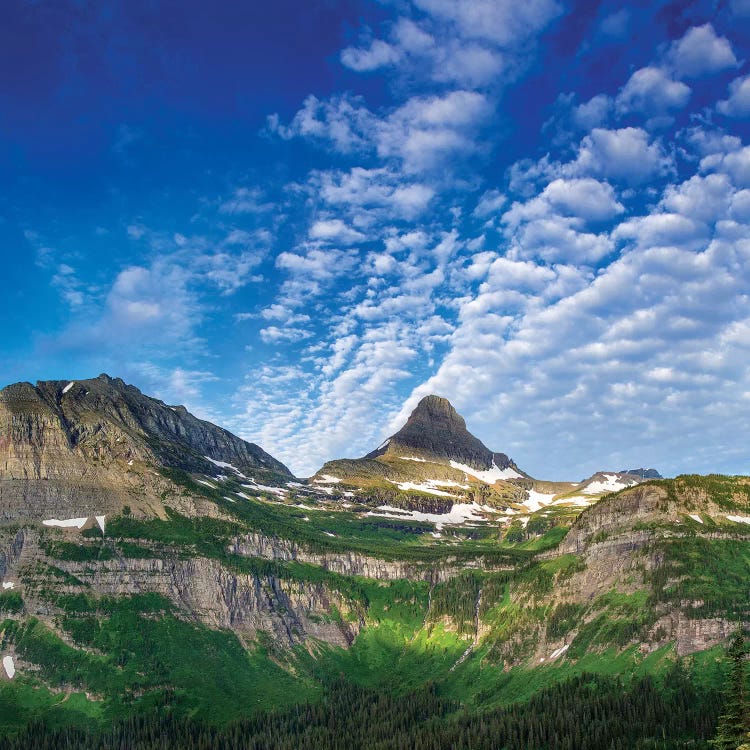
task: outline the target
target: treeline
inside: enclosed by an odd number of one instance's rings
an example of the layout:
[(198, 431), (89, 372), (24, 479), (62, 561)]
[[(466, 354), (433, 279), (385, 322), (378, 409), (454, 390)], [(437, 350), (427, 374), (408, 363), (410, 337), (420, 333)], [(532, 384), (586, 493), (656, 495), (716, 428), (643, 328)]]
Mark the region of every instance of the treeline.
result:
[(619, 679), (585, 674), (540, 692), (527, 702), (483, 713), (470, 712), (456, 702), (441, 696), (433, 684), (403, 697), (355, 686), (343, 681), (333, 685), (322, 702), (262, 714), (225, 727), (211, 727), (167, 711), (152, 716), (135, 716), (101, 732), (50, 728), (38, 723), (0, 744), (5, 750), (286, 750), (488, 750), (688, 750), (707, 750), (716, 726), (720, 700), (718, 693), (695, 688), (687, 674), (678, 667), (658, 682), (648, 676), (624, 685)]

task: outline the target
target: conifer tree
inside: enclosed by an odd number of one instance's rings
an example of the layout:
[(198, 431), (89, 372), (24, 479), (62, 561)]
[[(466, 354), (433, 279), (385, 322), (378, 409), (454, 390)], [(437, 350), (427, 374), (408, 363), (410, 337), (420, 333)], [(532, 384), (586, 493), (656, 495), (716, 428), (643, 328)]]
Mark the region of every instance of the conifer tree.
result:
[(750, 730), (750, 713), (748, 709), (748, 700), (746, 680), (746, 652), (744, 632), (739, 627), (733, 636), (728, 652), (728, 656), (730, 660), (730, 670), (725, 697), (724, 712), (720, 717), (716, 736), (712, 743), (713, 747), (719, 750), (736, 750), (747, 741)]

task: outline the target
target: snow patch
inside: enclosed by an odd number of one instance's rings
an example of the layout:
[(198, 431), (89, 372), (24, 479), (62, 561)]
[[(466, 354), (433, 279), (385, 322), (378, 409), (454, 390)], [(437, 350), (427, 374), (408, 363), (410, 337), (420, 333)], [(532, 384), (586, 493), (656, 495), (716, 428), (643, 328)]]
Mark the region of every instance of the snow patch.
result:
[(226, 468), (230, 469), (243, 479), (247, 479), (244, 474), (232, 464), (218, 460), (212, 458), (204, 455), (204, 458), (216, 466), (222, 468)]
[(261, 490), (275, 494), (283, 498), (288, 492), (287, 488), (274, 487), (263, 485), (258, 483), (253, 479), (249, 477), (249, 481), (253, 484), (243, 484), (242, 486), (247, 489), (256, 490)]
[(500, 469), (493, 461), (492, 466), (489, 470), (479, 470), (452, 460), (450, 462), (451, 467), (455, 468), (488, 484), (493, 484), (499, 480), (502, 480), (522, 477), (522, 475), (510, 468)]
[(84, 517), (80, 518), (74, 518), (61, 520), (56, 518), (43, 520), (42, 523), (46, 526), (53, 527), (72, 528), (74, 527), (80, 529), (85, 525), (88, 520), (88, 517)]
[(586, 507), (590, 505), (595, 501), (591, 498), (577, 495), (569, 497), (562, 498), (553, 502), (552, 505), (571, 505), (579, 507)]
[(568, 650), (570, 644), (566, 644), (552, 652), (552, 653), (549, 657), (550, 660), (556, 658), (560, 656)]
[(216, 486), (212, 484), (207, 481), (198, 479), (196, 481), (212, 489), (216, 489)]
[(615, 474), (604, 474), (605, 480), (595, 480), (586, 485), (581, 491), (585, 494), (595, 495), (614, 492), (637, 484), (637, 482), (629, 480), (622, 480)]
[(6, 581), (2, 583), (2, 587), (4, 590), (13, 589), (15, 586), (14, 582)]
[(489, 506), (483, 506), (475, 503), (454, 503), (450, 511), (444, 514), (426, 513), (419, 511), (411, 511), (388, 505), (379, 506), (375, 511), (368, 512), (367, 516), (381, 516), (406, 520), (410, 520), (434, 523), (437, 530), (441, 530), (444, 525), (457, 525), (468, 522), (486, 522), (488, 518), (483, 514), (496, 510)]
[(339, 483), (343, 480), (332, 475), (323, 474), (318, 478), (313, 480), (313, 483), (318, 484), (334, 484)]
[(521, 504), (527, 508), (529, 512), (535, 512), (541, 508), (551, 504), (556, 493), (548, 494), (538, 492), (534, 490), (529, 490), (527, 500)]
[(399, 456), (398, 458), (402, 460), (405, 460), (417, 462), (421, 462), (423, 463), (428, 461), (426, 459), (413, 456)]
[(442, 490), (437, 489), (434, 485), (435, 483), (429, 480), (423, 483), (403, 482), (396, 482), (392, 480), (389, 480), (403, 491), (414, 490), (442, 497), (446, 497), (459, 498), (459, 496)]
[(12, 656), (5, 656), (2, 661), (3, 667), (9, 679), (13, 679), (16, 672), (14, 661)]
[(105, 523), (106, 515), (97, 515), (96, 514), (95, 519), (101, 530), (104, 535), (105, 532)]
[(727, 519), (734, 522), (739, 523), (750, 524), (750, 517), (745, 516), (731, 515), (726, 515)]
[(390, 438), (387, 438), (377, 449), (377, 450), (381, 450), (385, 448), (390, 442)]
[(689, 517), (701, 524), (705, 523), (704, 522), (700, 515), (694, 514), (689, 514)]
[(72, 381), (66, 385), (62, 390), (62, 394), (64, 394), (68, 393), (75, 384), (75, 381)]
[(228, 496), (224, 496), (224, 499), (233, 503), (236, 503), (236, 500)]

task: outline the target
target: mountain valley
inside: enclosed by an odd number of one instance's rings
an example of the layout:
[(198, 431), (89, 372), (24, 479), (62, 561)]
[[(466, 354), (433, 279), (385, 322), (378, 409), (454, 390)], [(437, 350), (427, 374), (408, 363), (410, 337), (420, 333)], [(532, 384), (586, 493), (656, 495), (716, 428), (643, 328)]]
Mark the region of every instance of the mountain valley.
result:
[[(90, 380), (19, 383), (0, 390), (0, 657), (0, 732), (20, 737), (33, 722), (80, 732), (168, 707), (171, 714), (217, 727), (302, 705), (325, 705), (340, 689), (417, 696), (450, 717), (460, 710), (480, 717), (534, 700), (576, 680), (604, 680), (602, 690), (642, 690), (642, 680), (673, 680), (675, 668), (702, 689), (713, 721), (724, 670), (722, 644), (750, 616), (746, 585), (750, 575), (750, 478), (688, 475), (663, 480), (653, 468), (600, 472), (577, 483), (534, 479), (506, 454), (492, 451), (467, 430), (465, 422), (446, 399), (429, 395), (418, 404), (404, 427), (363, 458), (331, 460), (309, 479), (299, 479), (263, 449), (106, 375)], [(694, 717), (682, 728), (683, 740), (703, 740), (712, 729)]]

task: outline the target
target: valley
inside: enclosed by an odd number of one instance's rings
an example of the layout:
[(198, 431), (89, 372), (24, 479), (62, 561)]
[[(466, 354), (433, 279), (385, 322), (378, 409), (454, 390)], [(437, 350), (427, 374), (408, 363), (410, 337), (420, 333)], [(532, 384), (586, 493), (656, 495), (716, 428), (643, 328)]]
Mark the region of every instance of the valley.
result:
[[(178, 734), (198, 722), (219, 733), (237, 721), (251, 722), (260, 737), (269, 711), (285, 726), (300, 705), (324, 719), (342, 699), (366, 702), (404, 695), (442, 718), (440, 731), (453, 732), (460, 722), (518, 720), (534, 701), (559, 701), (558, 687), (585, 694), (589, 683), (628, 702), (653, 690), (663, 704), (654, 726), (622, 747), (646, 741), (672, 720), (670, 704), (691, 694), (706, 710), (679, 713), (680, 735), (670, 747), (705, 747), (678, 743), (707, 739), (713, 731), (725, 666), (722, 647), (738, 626), (750, 620), (750, 477), (686, 475), (663, 480), (655, 470), (603, 471), (578, 482), (533, 479), (508, 456), (485, 448), (446, 400), (430, 395), (419, 404), (403, 428), (364, 458), (331, 460), (309, 479), (299, 479), (263, 449), (106, 375), (89, 381), (17, 384), (0, 391), (0, 651), (0, 732), (19, 739), (36, 721), (55, 731), (88, 731), (168, 708)], [(403, 739), (405, 747), (425, 728), (420, 718)], [(398, 704), (383, 709), (398, 724)]]

